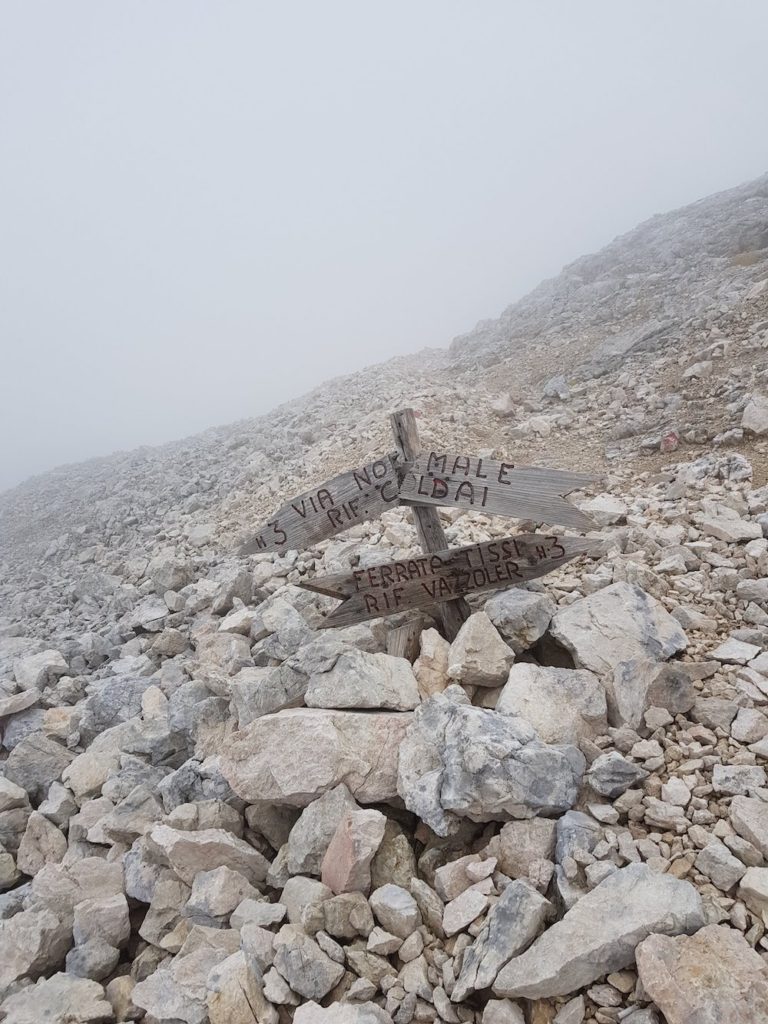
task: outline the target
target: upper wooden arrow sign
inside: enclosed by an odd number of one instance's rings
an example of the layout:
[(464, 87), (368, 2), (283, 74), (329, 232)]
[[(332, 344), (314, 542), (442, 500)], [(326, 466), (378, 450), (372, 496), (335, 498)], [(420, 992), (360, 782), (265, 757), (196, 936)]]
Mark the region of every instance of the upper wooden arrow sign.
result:
[(531, 467), (468, 455), (430, 451), (422, 453), (406, 467), (406, 474), (400, 488), (400, 498), (403, 503), (449, 506), (573, 528), (582, 531), (594, 528), (594, 524), (587, 516), (564, 499), (563, 495), (593, 482), (595, 476), (545, 468)]
[(299, 582), (302, 588), (341, 599), (342, 603), (324, 621), (321, 628), (342, 627), (369, 619), (393, 614), (408, 608), (429, 606), (474, 592), (520, 584), (550, 572), (575, 557), (588, 551), (593, 543), (585, 539), (539, 534), (521, 534), (515, 536), (459, 548), (454, 548), (358, 570)]
[(300, 495), (283, 505), (239, 550), (242, 555), (262, 552), (302, 550), (321, 540), (347, 529), (359, 522), (374, 518), (398, 502), (399, 481), (396, 469), (398, 455), (392, 454), (334, 477), (317, 488)]

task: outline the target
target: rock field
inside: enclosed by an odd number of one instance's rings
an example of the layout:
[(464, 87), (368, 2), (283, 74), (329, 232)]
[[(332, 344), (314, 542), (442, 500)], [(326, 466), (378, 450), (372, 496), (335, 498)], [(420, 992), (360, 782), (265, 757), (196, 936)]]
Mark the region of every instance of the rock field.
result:
[[(46, 473), (0, 497), (0, 1020), (8, 1024), (79, 1024), (142, 1020), (149, 1024), (616, 1024), (768, 1023), (768, 176), (648, 222), (586, 258), (444, 351), (430, 350), (335, 380), (269, 414), (158, 448), (123, 453)], [(594, 488), (571, 497), (593, 519), (593, 552), (528, 585), (469, 598), (472, 614), (451, 644), (422, 611), (325, 632), (317, 629), (335, 601), (295, 586), (302, 579), (409, 556), (418, 547), (409, 509), (399, 507), (302, 552), (240, 556), (238, 543), (285, 499), (392, 448), (387, 414), (408, 404), (416, 410), (424, 444), (603, 474)], [(451, 545), (470, 544), (537, 527), (446, 508), (443, 521)], [(415, 643), (405, 658), (391, 654), (395, 627), (411, 624)]]

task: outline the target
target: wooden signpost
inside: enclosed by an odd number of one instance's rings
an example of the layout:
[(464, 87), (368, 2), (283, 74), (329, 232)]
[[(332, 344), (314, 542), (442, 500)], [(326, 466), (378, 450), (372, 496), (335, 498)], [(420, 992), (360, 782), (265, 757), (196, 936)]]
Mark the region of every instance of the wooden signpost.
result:
[(591, 475), (519, 465), (476, 456), (438, 451), (421, 452), (414, 412), (407, 408), (390, 416), (397, 451), (340, 475), (284, 504), (240, 549), (241, 554), (301, 550), (400, 504), (411, 506), (423, 556), (300, 582), (302, 588), (340, 599), (343, 603), (328, 616), (322, 627), (343, 626), (417, 607), (432, 607), (447, 639), (453, 640), (471, 611), (463, 595), (519, 583), (541, 576), (590, 549), (588, 540), (551, 534), (522, 534), (451, 550), (435, 506), (448, 506), (588, 531), (595, 524), (563, 496), (595, 480)]
[(588, 517), (564, 499), (564, 495), (593, 481), (593, 476), (551, 469), (523, 466), (471, 455), (430, 451), (423, 453), (408, 466), (400, 492), (401, 502), (449, 506), (585, 530), (592, 528), (593, 524)]
[(240, 554), (245, 555), (262, 552), (284, 552), (290, 550), (301, 550), (349, 528), (359, 522), (374, 518), (399, 502), (399, 480), (396, 466), (398, 455), (391, 454), (337, 476), (318, 487), (294, 498), (279, 509), (240, 549)]
[(541, 534), (522, 534), (493, 541), (445, 550), (344, 573), (315, 578), (300, 584), (303, 588), (343, 600), (324, 621), (323, 628), (347, 625), (416, 607), (424, 607), (475, 592), (523, 583), (552, 571), (578, 555), (587, 552), (593, 545), (585, 539)]

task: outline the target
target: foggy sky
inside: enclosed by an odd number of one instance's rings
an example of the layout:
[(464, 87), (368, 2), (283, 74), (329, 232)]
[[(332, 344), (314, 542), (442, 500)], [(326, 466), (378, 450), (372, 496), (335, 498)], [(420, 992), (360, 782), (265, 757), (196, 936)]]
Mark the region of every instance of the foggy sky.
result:
[(0, 489), (55, 465), (174, 438), (261, 412), (334, 376), (423, 346), (443, 345), (502, 308), (569, 262), (650, 216), (759, 175), (768, 169), (765, 63), (768, 9), (763, 0), (647, 0), (632, 3), (613, 0), (379, 0), (130, 0), (3, 0), (0, 11)]

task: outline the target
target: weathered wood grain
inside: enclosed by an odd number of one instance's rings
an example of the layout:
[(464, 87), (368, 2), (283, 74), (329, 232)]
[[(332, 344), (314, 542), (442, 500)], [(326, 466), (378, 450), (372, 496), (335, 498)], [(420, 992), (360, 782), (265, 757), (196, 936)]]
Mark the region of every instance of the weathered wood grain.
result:
[(428, 607), (442, 601), (446, 603), (466, 594), (521, 584), (550, 572), (593, 547), (595, 543), (585, 539), (541, 534), (522, 534), (459, 548), (451, 548), (363, 569), (303, 581), (298, 585), (305, 589), (341, 599), (342, 603), (324, 621), (321, 628), (339, 627), (391, 614), (415, 607)]
[(303, 550), (324, 539), (344, 531), (357, 523), (377, 517), (388, 508), (398, 505), (399, 478), (396, 469), (399, 455), (392, 453), (365, 465), (336, 476), (320, 486), (298, 496), (279, 508), (268, 522), (262, 525), (240, 549), (242, 555), (274, 551)]
[(526, 466), (468, 455), (436, 451), (423, 452), (407, 466), (400, 490), (400, 499), (403, 503), (455, 507), (587, 531), (595, 527), (587, 516), (564, 499), (563, 495), (590, 483), (595, 479), (593, 475)]
[[(437, 552), (448, 548), (448, 543), (437, 510), (425, 504), (413, 506), (414, 521), (421, 546), (425, 552)], [(392, 428), (398, 453), (403, 463), (417, 459), (421, 451), (415, 415), (411, 408), (397, 411), (390, 418)], [(462, 597), (440, 604), (437, 611), (445, 637), (452, 642), (471, 611)]]

